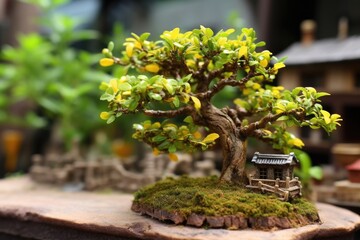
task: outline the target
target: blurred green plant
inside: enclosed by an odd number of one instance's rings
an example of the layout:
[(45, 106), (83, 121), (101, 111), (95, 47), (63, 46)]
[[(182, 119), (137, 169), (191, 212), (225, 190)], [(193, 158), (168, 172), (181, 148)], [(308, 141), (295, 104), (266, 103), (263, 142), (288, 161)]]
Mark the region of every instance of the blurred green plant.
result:
[[(68, 0), (25, 0), (29, 4), (33, 4), (40, 8), (42, 15), (38, 19), (41, 27), (47, 34), (34, 33), (26, 35), (18, 35), (18, 47), (5, 46), (1, 53), (0, 76), (0, 91), (5, 94), (0, 94), (0, 123), (37, 128), (44, 127), (49, 119), (57, 124), (62, 140), (69, 149), (74, 140), (81, 140), (87, 137), (97, 128), (105, 126), (96, 116), (103, 104), (93, 100), (99, 95), (99, 87), (101, 80), (108, 74), (97, 70), (98, 54), (94, 54), (84, 50), (77, 49), (72, 45), (76, 42), (96, 39), (98, 35), (97, 31), (79, 29), (82, 20), (58, 13), (55, 9), (68, 2)], [(26, 112), (25, 117), (10, 114), (9, 107), (20, 102), (25, 102), (32, 107)], [(35, 112), (39, 110), (44, 114), (39, 115)]]
[(312, 191), (312, 182), (314, 179), (319, 181), (322, 180), (323, 176), (323, 169), (319, 166), (313, 166), (312, 164), (312, 160), (309, 154), (299, 149), (294, 149), (294, 152), (296, 156), (300, 163), (300, 167), (294, 170), (295, 174), (295, 175), (299, 177), (302, 183), (303, 188), (303, 192), (305, 196), (309, 197)]

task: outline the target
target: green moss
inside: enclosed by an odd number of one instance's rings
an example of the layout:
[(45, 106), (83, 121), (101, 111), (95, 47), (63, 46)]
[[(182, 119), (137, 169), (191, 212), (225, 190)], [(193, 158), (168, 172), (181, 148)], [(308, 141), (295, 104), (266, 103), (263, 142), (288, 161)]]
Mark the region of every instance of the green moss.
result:
[(171, 212), (176, 212), (181, 214), (187, 216), (191, 213), (201, 214), (209, 216), (241, 215), (245, 217), (270, 217), (268, 216), (295, 218), (299, 215), (317, 217), (317, 212), (316, 207), (310, 202), (302, 198), (297, 198), (289, 202), (280, 201), (275, 195), (260, 194), (252, 192), (247, 189), (219, 182), (217, 177), (196, 178), (192, 178), (184, 176), (178, 179), (167, 178), (156, 183), (145, 187), (135, 193), (134, 202), (158, 209), (162, 209)]

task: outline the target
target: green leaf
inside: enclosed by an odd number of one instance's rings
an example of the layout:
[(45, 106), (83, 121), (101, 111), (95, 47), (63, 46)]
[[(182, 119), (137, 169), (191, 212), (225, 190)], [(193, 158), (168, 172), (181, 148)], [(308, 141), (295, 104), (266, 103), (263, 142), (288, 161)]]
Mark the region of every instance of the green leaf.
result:
[(188, 123), (192, 124), (193, 122), (193, 120), (191, 116), (187, 116), (183, 121), (187, 123)]
[(114, 44), (111, 40), (108, 44), (108, 47), (107, 47), (110, 52), (114, 49)]
[(286, 106), (286, 111), (289, 111), (297, 108), (299, 106), (294, 102), (289, 102)]
[(184, 46), (177, 42), (172, 43), (175, 44), (173, 45), (179, 48), (183, 48)]
[(153, 143), (154, 142), (161, 142), (167, 139), (167, 137), (166, 136), (158, 135), (152, 138)]
[(160, 101), (162, 100), (162, 98), (160, 94), (150, 92), (149, 95), (149, 97), (155, 100)]
[(164, 141), (158, 146), (159, 150), (162, 150), (166, 149), (170, 146), (170, 142), (165, 140), (166, 141)]
[(140, 41), (143, 42), (146, 40), (147, 40), (147, 39), (151, 34), (148, 32), (143, 33), (140, 37)]
[(114, 76), (120, 76), (118, 77), (125, 76), (127, 74), (130, 66), (131, 65), (127, 66), (118, 66), (118, 64), (114, 71)]
[(321, 167), (318, 166), (314, 166), (310, 168), (309, 172), (312, 178), (313, 178), (317, 180), (321, 180), (323, 177), (323, 171)]
[(119, 90), (124, 91), (129, 91), (133, 88), (132, 87), (129, 83), (125, 82), (123, 82), (118, 85)]
[(246, 101), (242, 99), (238, 98), (239, 99), (235, 99), (234, 102), (235, 104), (246, 109), (246, 110), (250, 110), (251, 108), (250, 104)]
[(139, 100), (137, 99), (132, 99), (132, 100), (129, 104), (129, 109), (130, 111), (134, 111), (138, 106), (138, 104)]
[(114, 95), (110, 94), (105, 92), (105, 93), (101, 95), (100, 100), (112, 101), (114, 99)]
[(214, 32), (211, 30), (213, 29), (207, 28), (205, 30), (205, 35), (210, 38), (211, 37), (213, 36)]
[(259, 62), (254, 60), (250, 61), (249, 62), (249, 66), (253, 66), (259, 64)]
[(266, 45), (267, 44), (263, 41), (259, 42), (256, 44), (256, 47), (262, 47)]
[(210, 39), (209, 38), (208, 45), (210, 50), (213, 51), (215, 48), (213, 41)]
[(305, 152), (301, 150), (295, 149), (294, 152), (297, 158), (300, 162), (301, 172), (309, 173), (312, 163), (310, 156)]
[(108, 119), (106, 123), (108, 124), (112, 123), (115, 119), (115, 116), (113, 115), (111, 115)]
[(177, 151), (175, 150), (177, 150), (175, 145), (173, 144), (174, 145), (170, 145), (168, 149), (169, 153), (173, 153)]
[(164, 85), (167, 91), (172, 95), (174, 94), (174, 90), (173, 86), (169, 83), (165, 83)]
[(326, 92), (318, 92), (315, 94), (315, 98), (317, 99), (324, 96), (329, 96), (330, 94)]
[(178, 97), (176, 96), (175, 96), (173, 101), (172, 102), (176, 108), (180, 106), (180, 101)]

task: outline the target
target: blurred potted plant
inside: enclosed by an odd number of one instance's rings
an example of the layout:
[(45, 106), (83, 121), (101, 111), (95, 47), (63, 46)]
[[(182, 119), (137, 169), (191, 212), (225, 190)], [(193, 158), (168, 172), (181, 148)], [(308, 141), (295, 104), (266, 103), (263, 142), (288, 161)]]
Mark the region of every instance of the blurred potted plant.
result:
[[(35, 33), (18, 36), (19, 47), (5, 46), (1, 54), (0, 75), (0, 90), (4, 93), (0, 97), (0, 121), (1, 125), (39, 129), (51, 125), (56, 127), (65, 151), (71, 149), (74, 140), (82, 141), (91, 136), (96, 129), (105, 126), (98, 118), (94, 117), (103, 104), (92, 100), (98, 96), (100, 82), (107, 74), (102, 71), (98, 71), (96, 63), (98, 59), (97, 55), (84, 50), (77, 49), (73, 47), (74, 42), (96, 39), (99, 34), (95, 31), (91, 30), (77, 29), (81, 21), (54, 11), (58, 7), (68, 2), (67, 0), (49, 1), (28, 0), (24, 2), (38, 6), (42, 11), (39, 23), (45, 33)], [(10, 109), (20, 105), (25, 108), (17, 115)]]

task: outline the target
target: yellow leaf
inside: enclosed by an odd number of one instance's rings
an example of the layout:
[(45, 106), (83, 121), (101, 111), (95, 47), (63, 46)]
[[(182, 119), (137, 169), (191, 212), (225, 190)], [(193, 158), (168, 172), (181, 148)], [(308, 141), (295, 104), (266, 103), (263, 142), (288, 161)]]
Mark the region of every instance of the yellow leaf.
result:
[(304, 146), (304, 144), (302, 140), (298, 138), (292, 138), (294, 139), (290, 139), (288, 142), (288, 144), (295, 146), (300, 148)]
[(225, 45), (226, 41), (227, 43), (227, 38), (225, 37), (220, 37), (217, 42), (219, 46), (221, 46)]
[(247, 55), (248, 47), (246, 46), (241, 46), (238, 53), (238, 58), (241, 58), (243, 56), (247, 57)]
[(194, 102), (194, 106), (196, 110), (199, 110), (201, 108), (201, 104), (200, 100), (196, 97), (195, 96), (191, 96), (192, 101)]
[(160, 69), (159, 65), (155, 63), (151, 63), (153, 64), (149, 64), (145, 66), (145, 70), (149, 72), (156, 73), (160, 70)]
[(142, 47), (141, 43), (138, 41), (136, 41), (134, 47), (135, 45), (135, 48), (141, 49)]
[(193, 56), (197, 59), (202, 59), (204, 57), (198, 53), (197, 53)]
[(260, 61), (260, 65), (263, 67), (266, 67), (268, 65), (268, 61), (265, 59), (264, 59)]
[(200, 132), (198, 131), (197, 131), (193, 133), (194, 138), (196, 139), (200, 139), (202, 136)]
[(185, 60), (185, 64), (190, 68), (194, 68), (192, 69), (196, 68), (196, 64), (194, 60), (190, 59), (186, 59), (188, 60)]
[(100, 59), (100, 60), (99, 64), (104, 67), (112, 66), (114, 64), (114, 60), (111, 58), (104, 58)]
[(212, 142), (218, 138), (219, 138), (219, 135), (216, 133), (212, 133), (208, 135), (201, 141), (204, 143), (208, 143)]
[(130, 57), (133, 55), (133, 51), (134, 45), (133, 43), (129, 43), (127, 44), (126, 45), (126, 54), (129, 58)]
[(273, 69), (276, 70), (281, 69), (279, 68), (284, 68), (285, 66), (285, 64), (281, 62), (277, 63), (275, 63)]
[(143, 125), (144, 129), (149, 129), (151, 126), (151, 122), (145, 122)]
[(258, 83), (254, 83), (252, 87), (254, 90), (257, 90), (261, 88), (261, 85)]
[(120, 95), (119, 93), (116, 97), (116, 101), (120, 103), (122, 99), (121, 93)]
[(325, 123), (328, 124), (331, 122), (330, 113), (324, 110), (319, 111), (321, 112), (324, 118)]
[(118, 88), (117, 79), (111, 79), (110, 81), (110, 85), (113, 90), (114, 93), (117, 93), (118, 92)]
[(177, 155), (173, 153), (169, 153), (168, 155), (170, 160), (173, 161), (178, 161), (178, 156)]
[(153, 149), (153, 154), (154, 156), (158, 156), (160, 153), (160, 151), (156, 148)]
[(332, 114), (331, 116), (331, 120), (334, 121), (342, 121), (341, 116), (338, 114)]
[(264, 134), (268, 136), (272, 135), (272, 132), (268, 130), (264, 129), (262, 131)]
[(243, 94), (246, 95), (248, 95), (252, 93), (253, 92), (249, 89), (247, 88), (243, 90)]
[(189, 102), (189, 95), (187, 94), (183, 94), (185, 93), (181, 94), (183, 98), (182, 101), (182, 102), (187, 103)]
[(107, 112), (101, 112), (100, 114), (100, 118), (104, 120), (107, 120), (110, 116), (111, 115)]
[(277, 114), (281, 113), (285, 111), (286, 111), (286, 109), (285, 104), (284, 106), (281, 102), (277, 102), (275, 106), (275, 110)]
[(191, 92), (191, 87), (189, 83), (185, 83), (185, 92), (187, 93)]
[(161, 127), (161, 126), (160, 122), (156, 122), (152, 124), (151, 127), (153, 129), (157, 129)]

